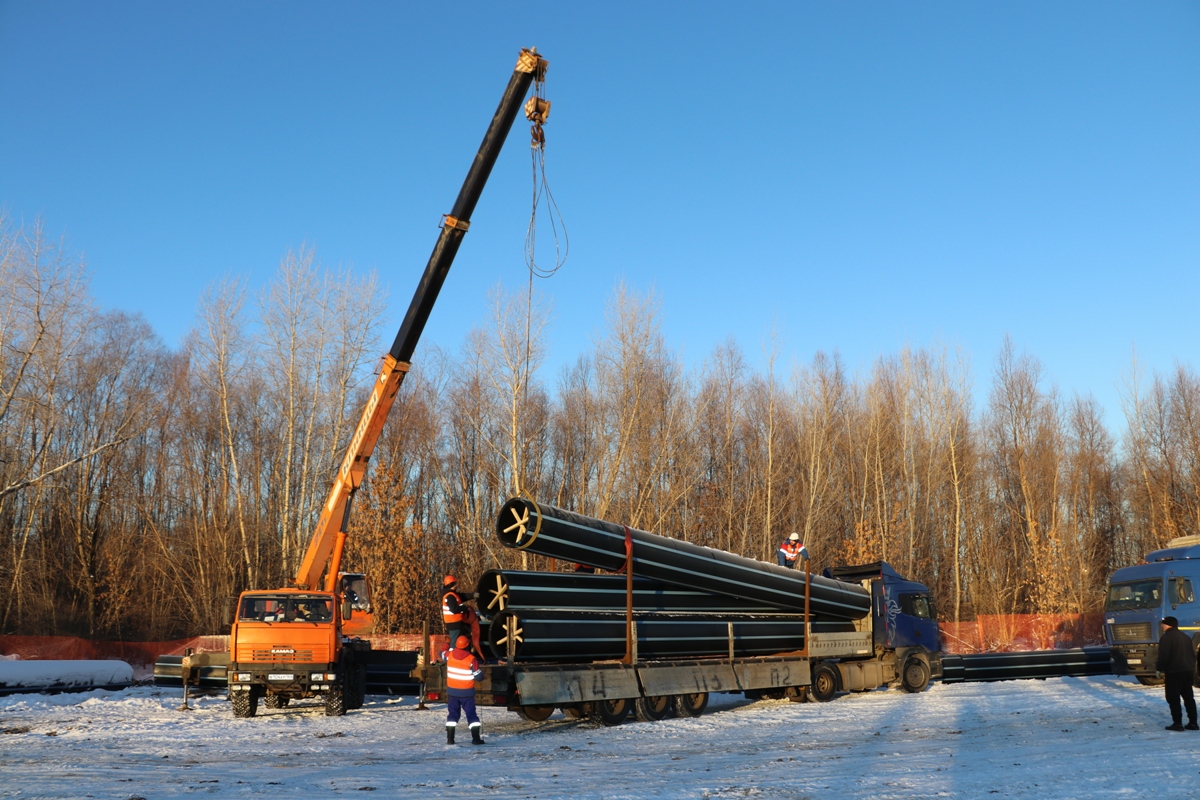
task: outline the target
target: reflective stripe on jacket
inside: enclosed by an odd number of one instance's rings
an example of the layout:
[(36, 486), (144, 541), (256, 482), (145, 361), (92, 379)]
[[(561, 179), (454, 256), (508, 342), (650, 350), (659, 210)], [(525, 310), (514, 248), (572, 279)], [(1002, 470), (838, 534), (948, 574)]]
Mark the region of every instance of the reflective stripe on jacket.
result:
[[(461, 598), (452, 590), (444, 592), (442, 609), (444, 624), (450, 624), (462, 622)], [(452, 647), (454, 642), (450, 642)]]
[(473, 690), (475, 681), (480, 675), (479, 663), (475, 657), (465, 650), (453, 649), (447, 653), (447, 667), (446, 678), (447, 688)]
[(790, 540), (785, 540), (781, 546), (779, 552), (783, 554), (787, 560), (792, 561), (796, 560), (800, 553), (803, 544), (799, 542), (793, 542)]

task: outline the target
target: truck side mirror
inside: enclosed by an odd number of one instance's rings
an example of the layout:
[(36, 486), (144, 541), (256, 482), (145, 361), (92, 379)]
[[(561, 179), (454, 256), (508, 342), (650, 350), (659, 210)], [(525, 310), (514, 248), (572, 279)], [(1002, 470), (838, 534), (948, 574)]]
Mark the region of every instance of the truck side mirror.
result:
[(234, 609), (236, 605), (237, 599), (232, 597), (226, 597), (222, 607), (222, 623), (223, 627), (228, 627), (232, 625), (234, 618)]
[(343, 598), (341, 605), (341, 612), (343, 620), (347, 620), (351, 619), (353, 612), (352, 603), (349, 598)]

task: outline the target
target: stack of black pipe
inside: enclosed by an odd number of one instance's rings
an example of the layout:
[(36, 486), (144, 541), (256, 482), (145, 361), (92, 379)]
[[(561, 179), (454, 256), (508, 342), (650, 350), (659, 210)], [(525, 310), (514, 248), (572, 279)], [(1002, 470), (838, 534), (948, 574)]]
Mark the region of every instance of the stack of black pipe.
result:
[(1073, 676), (1077, 677), (1112, 674), (1113, 670), (1110, 648), (1102, 646), (1046, 651), (988, 653), (943, 656), (943, 681), (947, 683), (1016, 680)]
[[(504, 505), (497, 519), (496, 532), (503, 546), (613, 572), (625, 569), (629, 551), (634, 575), (632, 600), (639, 659), (725, 655), (748, 656), (794, 651), (804, 648), (805, 573), (590, 518), (517, 497)], [(480, 613), (491, 620), (487, 637), (495, 656), (520, 661), (604, 660), (623, 657), (626, 650), (626, 579), (625, 575), (494, 570), (483, 574), (477, 586)], [(811, 575), (810, 618), (815, 631), (848, 631), (870, 611), (870, 595), (860, 586)]]

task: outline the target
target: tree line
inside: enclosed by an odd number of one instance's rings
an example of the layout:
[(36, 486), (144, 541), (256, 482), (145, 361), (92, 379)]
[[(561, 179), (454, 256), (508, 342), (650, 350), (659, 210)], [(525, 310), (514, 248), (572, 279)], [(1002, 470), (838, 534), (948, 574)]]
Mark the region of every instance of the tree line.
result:
[[(493, 535), (495, 512), (515, 493), (603, 519), (768, 561), (784, 536), (798, 531), (813, 555), (813, 568), (883, 559), (932, 588), (941, 620), (969, 620), (976, 614), (1084, 612), (1101, 607), (1106, 575), (1177, 536), (1200, 533), (1200, 376), (1184, 365), (1168, 375), (1129, 375), (1123, 396), (1124, 430), (1115, 439), (1092, 397), (1061, 397), (1036, 359), (1005, 342), (986, 387), (974, 387), (967, 354), (944, 347), (912, 348), (878, 358), (868, 373), (852, 375), (838, 357), (819, 353), (805, 364), (785, 365), (778, 337), (769, 337), (758, 369), (735, 343), (723, 344), (692, 370), (662, 336), (657, 298), (618, 286), (608, 302), (605, 325), (589, 349), (556, 376), (545, 375), (548, 310), (527, 295), (492, 290), (489, 317), (453, 352), (425, 342), (406, 381), (355, 501), (346, 564), (371, 575), (380, 624), (387, 631), (415, 631), (425, 619), (437, 624), (441, 577), (452, 571), (467, 585), (488, 568), (567, 569), (567, 565), (503, 549)], [(383, 296), (374, 276), (323, 269), (307, 247), (286, 254), (268, 286), (256, 293), (237, 280), (217, 283), (201, 297), (192, 330), (178, 349), (166, 348), (141, 317), (96, 307), (83, 264), (40, 226), (0, 225), (0, 633), (67, 634), (135, 640), (220, 632), (238, 591), (286, 585), (295, 572), (361, 408), (385, 335)]]

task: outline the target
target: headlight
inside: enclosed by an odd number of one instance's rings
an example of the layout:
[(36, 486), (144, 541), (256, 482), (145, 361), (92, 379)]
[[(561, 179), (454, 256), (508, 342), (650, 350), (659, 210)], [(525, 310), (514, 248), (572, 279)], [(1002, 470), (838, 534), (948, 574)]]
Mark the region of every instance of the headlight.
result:
[(240, 681), (249, 681), (253, 678), (251, 673), (235, 673), (235, 680)]
[(312, 673), (310, 676), (310, 681), (314, 682), (318, 682), (322, 681), (324, 677), (324, 673)]

